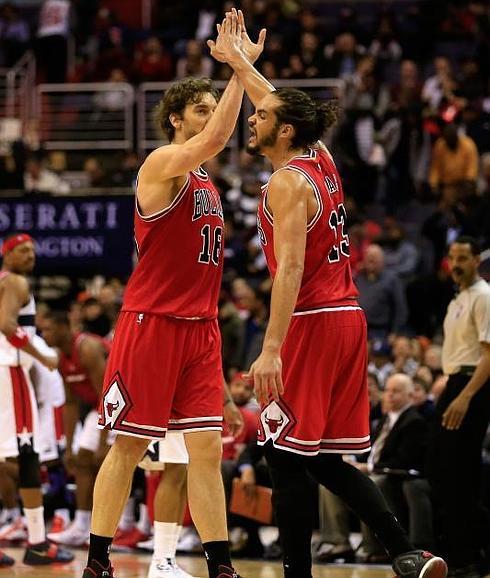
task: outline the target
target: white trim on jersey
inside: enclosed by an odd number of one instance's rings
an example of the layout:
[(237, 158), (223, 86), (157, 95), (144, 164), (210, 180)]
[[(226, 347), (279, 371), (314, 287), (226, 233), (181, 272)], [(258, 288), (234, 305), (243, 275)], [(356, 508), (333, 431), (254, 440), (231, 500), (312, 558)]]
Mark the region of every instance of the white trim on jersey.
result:
[(310, 315), (319, 313), (323, 312), (342, 311), (347, 311), (362, 310), (361, 306), (339, 306), (337, 307), (325, 307), (311, 310), (294, 312), (292, 316), (299, 316)]
[(199, 166), (197, 170), (190, 171), (200, 179), (205, 181), (209, 180), (209, 176), (208, 174), (202, 166)]
[(341, 444), (358, 443), (362, 443), (366, 442), (370, 440), (370, 436), (368, 435), (361, 438), (348, 438), (326, 439), (322, 439), (321, 442), (324, 443)]
[[(317, 212), (307, 224), (307, 232), (310, 232), (318, 221), (323, 213), (323, 203), (319, 188), (308, 173), (298, 167), (287, 165), (277, 170), (274, 174), (278, 173), (279, 171), (288, 170), (296, 171), (304, 177), (311, 186), (318, 204)], [(264, 188), (266, 188), (263, 198), (263, 210), (266, 217), (270, 224), (273, 226), (273, 216), (270, 212), (267, 206), (267, 202), (268, 184), (266, 184)], [(306, 158), (310, 157), (302, 156), (304, 157), (295, 157), (295, 159)]]
[(166, 215), (177, 206), (183, 198), (185, 193), (189, 186), (190, 182), (190, 178), (189, 174), (188, 174), (185, 182), (170, 205), (164, 209), (161, 210), (146, 216), (142, 215), (140, 211), (139, 206), (137, 195), (137, 190), (135, 196), (135, 203), (136, 211), (139, 217), (145, 222), (152, 222)]

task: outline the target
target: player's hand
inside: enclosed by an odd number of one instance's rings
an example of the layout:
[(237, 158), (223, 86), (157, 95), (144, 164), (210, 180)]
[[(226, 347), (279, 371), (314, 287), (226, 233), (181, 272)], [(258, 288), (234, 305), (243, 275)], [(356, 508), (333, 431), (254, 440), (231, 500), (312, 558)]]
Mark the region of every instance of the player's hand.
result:
[(256, 43), (252, 42), (247, 33), (244, 16), (242, 10), (238, 10), (238, 18), (241, 28), (242, 50), (245, 56), (250, 63), (254, 64), (263, 51), (266, 37), (266, 30), (264, 27), (260, 30), (258, 39)]
[(252, 466), (245, 467), (242, 471), (240, 480), (244, 491), (248, 498), (255, 498), (257, 493), (256, 479), (254, 470)]
[(56, 357), (52, 357), (42, 356), (41, 362), (45, 367), (51, 371), (52, 371), (58, 368), (58, 358)]
[(449, 430), (455, 430), (459, 429), (468, 410), (471, 398), (465, 395), (459, 394), (447, 408), (442, 417), (442, 426)]
[(272, 400), (279, 401), (280, 397), (284, 392), (284, 388), (282, 380), (282, 363), (279, 352), (272, 352), (264, 349), (261, 354), (252, 365), (248, 373), (244, 375), (245, 379), (252, 381), (254, 385), (254, 389), (257, 400), (262, 406), (266, 405)]
[(244, 422), (242, 414), (239, 409), (233, 401), (228, 401), (223, 409), (223, 414), (224, 420), (228, 426), (228, 427), (232, 436), (236, 438), (242, 433), (244, 426)]
[(217, 61), (224, 62), (228, 62), (234, 58), (243, 56), (242, 47), (242, 39), (241, 26), (238, 19), (238, 13), (234, 7), (231, 12), (227, 12), (221, 24), (217, 24), (218, 35), (216, 41), (208, 40), (207, 44), (210, 49), (211, 54)]

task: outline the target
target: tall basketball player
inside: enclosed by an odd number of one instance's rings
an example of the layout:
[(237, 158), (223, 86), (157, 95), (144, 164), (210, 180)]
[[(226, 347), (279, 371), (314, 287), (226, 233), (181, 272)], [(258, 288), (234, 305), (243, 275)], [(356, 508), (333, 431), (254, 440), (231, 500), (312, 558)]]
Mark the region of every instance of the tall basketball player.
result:
[(24, 556), (24, 564), (43, 565), (55, 562), (71, 562), (73, 555), (46, 540), (42, 500), (39, 458), (39, 418), (34, 392), (29, 373), (34, 358), (50, 369), (56, 368), (58, 359), (44, 356), (32, 342), (35, 331), (35, 303), (25, 276), (32, 272), (35, 262), (34, 241), (28, 234), (14, 234), (4, 241), (2, 249), (3, 260), (0, 276), (0, 395), (2, 402), (0, 406), (0, 459), (17, 458), (19, 470), (19, 490), (27, 520), (28, 543)]
[(358, 453), (369, 451), (369, 410), (366, 369), (367, 343), (365, 317), (356, 300), (357, 292), (352, 280), (349, 262), (349, 241), (346, 231), (346, 213), (341, 181), (331, 155), (319, 140), (336, 116), (329, 103), (317, 104), (304, 92), (294, 89), (276, 90), (249, 64), (237, 46), (227, 45), (224, 53), (216, 46), (211, 49), (231, 65), (256, 107), (256, 112), (249, 120), (250, 129), (249, 152), (265, 155), (271, 161), (274, 171), (264, 189), (258, 212), (259, 235), (273, 280), (270, 318), (261, 354), (248, 371), (262, 408), (258, 442), (265, 446), (274, 487), (273, 499), (284, 552), (284, 573), (286, 578), (311, 578), (312, 497), (308, 493), (308, 474), (337, 494), (373, 529), (391, 556), (396, 574), (402, 577), (444, 578), (448, 568), (443, 560), (429, 553), (414, 550), (403, 530), (372, 481), (342, 459), (341, 453)]
[[(223, 259), (223, 214), (218, 191), (200, 165), (223, 149), (231, 135), (239, 113), (243, 92), (242, 84), (233, 76), (218, 104), (211, 84), (205, 80), (187, 79), (173, 86), (165, 95), (160, 108), (160, 122), (170, 141), (169, 145), (158, 148), (149, 155), (140, 169), (136, 193), (135, 233), (139, 260), (128, 284), (105, 376), (99, 425), (119, 433), (100, 470), (95, 485), (91, 537), (85, 578), (113, 576), (108, 550), (129, 491), (132, 475), (150, 440), (164, 438), (168, 429), (183, 432), (189, 456), (188, 493), (191, 512), (204, 547), (210, 578), (231, 578), (235, 576), (229, 556), (224, 493), (220, 470), (223, 385), (217, 310)], [(221, 50), (241, 42), (240, 26), (235, 10), (223, 20), (216, 44)], [(257, 44), (248, 43), (248, 57), (254, 61), (263, 49), (264, 32)]]

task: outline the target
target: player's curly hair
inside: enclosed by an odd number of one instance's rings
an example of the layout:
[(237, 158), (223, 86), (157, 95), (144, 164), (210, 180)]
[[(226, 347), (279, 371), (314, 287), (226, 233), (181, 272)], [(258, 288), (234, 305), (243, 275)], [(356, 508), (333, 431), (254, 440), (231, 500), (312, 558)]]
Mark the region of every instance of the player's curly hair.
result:
[(314, 145), (324, 134), (328, 128), (336, 122), (338, 113), (338, 106), (335, 100), (321, 102), (317, 102), (306, 93), (300, 90), (292, 88), (283, 88), (276, 90), (273, 94), (282, 102), (275, 110), (278, 125), (285, 124), (290, 124), (295, 128), (295, 133), (290, 146), (295, 149)]
[(170, 121), (170, 114), (182, 115), (187, 104), (194, 104), (198, 102), (203, 94), (210, 93), (218, 100), (219, 92), (213, 87), (211, 79), (205, 78), (186, 78), (170, 87), (165, 93), (155, 110), (154, 117), (158, 126), (166, 135), (171, 142), (175, 134), (175, 129)]

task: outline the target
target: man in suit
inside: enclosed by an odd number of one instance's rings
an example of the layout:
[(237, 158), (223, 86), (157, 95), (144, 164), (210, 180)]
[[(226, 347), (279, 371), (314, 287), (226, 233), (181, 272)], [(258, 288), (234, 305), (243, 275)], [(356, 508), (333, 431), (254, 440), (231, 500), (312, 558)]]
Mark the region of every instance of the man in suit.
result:
[[(418, 547), (426, 548), (430, 546), (432, 541), (432, 510), (430, 500), (428, 482), (422, 477), (428, 436), (428, 426), (413, 404), (414, 383), (408, 375), (397, 373), (388, 378), (383, 396), (383, 408), (384, 414), (373, 433), (373, 446), (366, 464), (357, 464), (360, 469), (370, 474), (381, 490), (391, 508), (397, 516), (408, 527), (411, 541)], [(366, 552), (368, 561), (382, 561), (385, 555), (380, 545), (367, 528), (363, 528), (363, 545)]]

